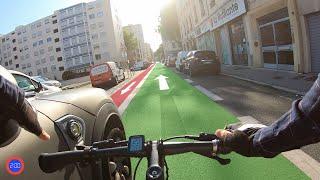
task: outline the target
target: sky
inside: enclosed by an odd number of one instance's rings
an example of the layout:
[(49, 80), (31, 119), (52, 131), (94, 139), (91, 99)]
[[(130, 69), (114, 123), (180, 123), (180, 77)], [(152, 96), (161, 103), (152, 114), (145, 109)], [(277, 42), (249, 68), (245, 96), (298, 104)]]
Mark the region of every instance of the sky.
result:
[[(93, 0), (1, 0), (0, 11), (0, 34), (6, 34), (10, 32), (19, 25), (23, 25), (28, 24), (39, 19), (52, 14), (56, 10), (63, 8), (82, 2), (88, 2)], [(142, 24), (145, 42), (150, 43), (151, 47), (154, 51), (158, 48), (161, 43), (161, 38), (160, 34), (155, 31), (158, 25), (158, 18), (160, 14), (160, 9), (170, 0), (114, 0), (117, 4), (123, 27), (124, 26), (130, 24)]]

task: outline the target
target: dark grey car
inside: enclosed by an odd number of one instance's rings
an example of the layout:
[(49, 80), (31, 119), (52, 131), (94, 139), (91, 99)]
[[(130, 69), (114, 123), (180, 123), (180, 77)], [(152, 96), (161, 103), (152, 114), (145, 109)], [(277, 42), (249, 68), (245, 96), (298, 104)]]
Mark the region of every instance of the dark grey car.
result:
[[(6, 180), (13, 179), (44, 179), (48, 180), (67, 179), (92, 179), (92, 173), (96, 172), (97, 168), (102, 168), (104, 179), (113, 179), (109, 174), (117, 174), (118, 168), (112, 168), (115, 172), (109, 172), (109, 164), (115, 165), (120, 164), (130, 171), (130, 159), (112, 159), (106, 160), (94, 167), (90, 166), (81, 166), (78, 164), (71, 165), (54, 173), (48, 174), (42, 172), (38, 164), (38, 158), (40, 153), (49, 152), (55, 152), (75, 149), (76, 145), (91, 145), (93, 141), (98, 141), (108, 139), (114, 139), (118, 141), (125, 139), (125, 131), (119, 114), (117, 108), (104, 90), (92, 88), (86, 89), (78, 89), (65, 91), (43, 96), (36, 97), (31, 103), (38, 110), (38, 118), (41, 125), (50, 135), (51, 139), (45, 142), (38, 139), (37, 137), (16, 125), (6, 125), (1, 128), (0, 133), (7, 129), (15, 132), (5, 140), (7, 141), (0, 144), (0, 179)], [(24, 162), (24, 170), (22, 174), (15, 176), (11, 175), (8, 171), (8, 166), (6, 162), (13, 157), (20, 157)], [(127, 176), (130, 177), (131, 172), (128, 172)]]
[(185, 61), (184, 65), (185, 73), (188, 73), (191, 77), (201, 73), (213, 74), (215, 75), (219, 74), (221, 70), (220, 63), (214, 51), (190, 51), (187, 55), (186, 61)]

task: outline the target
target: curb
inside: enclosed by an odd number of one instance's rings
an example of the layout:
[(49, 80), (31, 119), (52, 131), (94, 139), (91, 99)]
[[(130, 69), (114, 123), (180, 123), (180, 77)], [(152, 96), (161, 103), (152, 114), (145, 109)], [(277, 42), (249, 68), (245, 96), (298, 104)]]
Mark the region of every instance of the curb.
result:
[(221, 73), (221, 75), (227, 76), (238, 79), (250, 82), (261, 85), (266, 86), (279, 90), (284, 91), (295, 94), (302, 96), (303, 96), (307, 93), (306, 92), (302, 92), (294, 90), (279, 86), (273, 85), (266, 83), (253, 80), (237, 76), (233, 75), (225, 74), (226, 73)]

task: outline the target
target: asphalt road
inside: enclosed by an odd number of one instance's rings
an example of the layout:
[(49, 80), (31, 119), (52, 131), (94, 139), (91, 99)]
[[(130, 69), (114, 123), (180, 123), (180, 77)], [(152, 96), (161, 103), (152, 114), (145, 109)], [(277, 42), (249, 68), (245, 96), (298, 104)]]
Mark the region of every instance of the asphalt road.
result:
[[(176, 71), (175, 69), (171, 68), (171, 70), (175, 72), (184, 79), (189, 79), (193, 81), (192, 85), (200, 85), (210, 91), (219, 96), (224, 100), (216, 102), (226, 108), (238, 117), (243, 116), (251, 116), (259, 121), (264, 124), (268, 125), (272, 123), (282, 116), (286, 112), (290, 109), (292, 102), (298, 98), (301, 98), (294, 94), (278, 90), (270, 87), (264, 86), (222, 75), (212, 76), (207, 76), (205, 75), (192, 78), (186, 75)], [(308, 154), (316, 160), (320, 162), (320, 143), (309, 145), (301, 149)]]

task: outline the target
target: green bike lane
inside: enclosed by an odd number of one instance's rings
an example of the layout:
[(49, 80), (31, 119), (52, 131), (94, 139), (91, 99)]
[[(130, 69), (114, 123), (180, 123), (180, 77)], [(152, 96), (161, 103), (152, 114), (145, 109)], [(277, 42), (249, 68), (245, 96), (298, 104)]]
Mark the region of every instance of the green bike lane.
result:
[[(125, 127), (127, 136), (142, 134), (149, 140), (154, 140), (178, 135), (189, 134), (198, 134), (201, 132), (213, 132), (217, 129), (223, 127), (227, 124), (237, 122), (237, 118), (221, 106), (217, 104), (178, 76), (173, 72), (162, 65), (157, 64), (129, 105), (123, 115), (123, 120)], [(169, 168), (169, 179), (197, 180), (218, 179), (237, 179), (241, 180), (254, 179), (300, 179), (309, 179), (306, 175), (285, 158), (281, 155), (273, 159), (257, 158), (248, 158), (232, 153), (223, 157), (231, 159), (231, 164), (224, 166), (220, 165), (216, 161), (191, 153), (186, 154), (166, 157)], [(159, 83), (156, 79), (160, 74), (168, 77), (167, 81), (170, 89), (163, 91), (159, 91)], [(137, 179), (145, 179), (145, 172), (147, 163), (145, 158), (140, 165), (138, 172)], [(132, 163), (133, 169), (138, 160), (133, 160)]]

